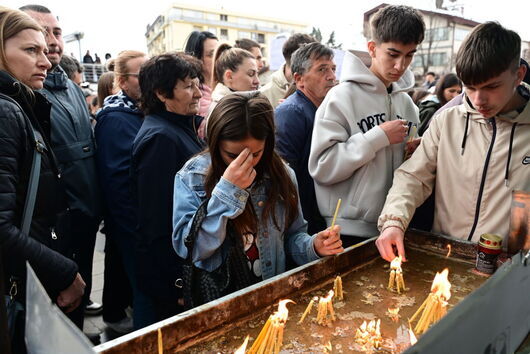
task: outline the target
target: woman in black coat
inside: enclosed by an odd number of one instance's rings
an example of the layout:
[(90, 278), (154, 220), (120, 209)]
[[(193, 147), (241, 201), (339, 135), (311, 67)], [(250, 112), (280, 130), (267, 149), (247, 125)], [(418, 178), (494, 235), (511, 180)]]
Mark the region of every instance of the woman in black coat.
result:
[[(53, 154), (49, 148), (50, 128), (50, 104), (42, 95), (34, 91), (42, 88), (46, 73), (51, 65), (46, 57), (47, 49), (42, 28), (26, 14), (17, 10), (0, 7), (0, 92), (0, 245), (2, 249), (3, 273), (6, 291), (16, 286), (16, 299), (24, 303), (25, 283), (25, 262), (29, 262), (51, 297), (66, 313), (79, 306), (85, 285), (74, 262), (59, 253), (61, 241), (60, 231), (54, 228), (57, 214), (64, 209), (63, 191), (60, 185), (60, 175)], [(33, 138), (33, 131), (44, 147), (41, 154), (42, 158), (34, 211), (28, 235), (22, 232), (22, 216), (26, 202), (31, 167), (36, 144)]]

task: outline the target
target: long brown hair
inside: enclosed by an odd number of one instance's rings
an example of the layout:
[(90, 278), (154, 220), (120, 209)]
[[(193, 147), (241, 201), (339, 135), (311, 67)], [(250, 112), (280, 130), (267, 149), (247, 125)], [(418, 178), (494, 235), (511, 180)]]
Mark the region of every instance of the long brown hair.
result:
[[(272, 215), (274, 224), (280, 231), (280, 225), (276, 217), (275, 208), (279, 202), (283, 203), (285, 208), (285, 228), (286, 230), (298, 215), (298, 194), (296, 188), (289, 175), (283, 161), (275, 151), (275, 133), (273, 113), (273, 109), (267, 98), (258, 92), (233, 93), (221, 99), (212, 112), (208, 121), (207, 133), (208, 151), (211, 156), (211, 164), (208, 170), (205, 181), (205, 188), (207, 195), (211, 196), (212, 191), (222, 176), (227, 166), (222, 158), (220, 150), (220, 142), (224, 140), (233, 141), (241, 141), (249, 137), (266, 142), (261, 159), (255, 167), (257, 173), (255, 183), (266, 183), (267, 197), (263, 211), (263, 219), (267, 220)], [(244, 212), (233, 221), (238, 232), (257, 231), (257, 218), (251, 203), (247, 203)]]

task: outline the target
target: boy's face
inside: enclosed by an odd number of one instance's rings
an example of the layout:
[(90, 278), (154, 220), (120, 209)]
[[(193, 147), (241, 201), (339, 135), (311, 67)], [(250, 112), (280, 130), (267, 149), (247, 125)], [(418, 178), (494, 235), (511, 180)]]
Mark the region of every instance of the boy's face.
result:
[(474, 108), (482, 115), (486, 118), (490, 118), (495, 116), (500, 113), (505, 113), (517, 108), (515, 104), (518, 100), (514, 100), (517, 86), (519, 86), (526, 72), (526, 67), (522, 65), (515, 71), (510, 68), (499, 75), (481, 84), (473, 85), (466, 85), (465, 91)]
[(413, 43), (409, 44), (405, 44), (398, 42), (386, 42), (378, 44), (371, 40), (368, 44), (368, 50), (372, 59), (372, 63), (370, 69), (385, 85), (386, 88), (393, 82), (398, 81), (410, 64), (417, 49), (417, 44)]

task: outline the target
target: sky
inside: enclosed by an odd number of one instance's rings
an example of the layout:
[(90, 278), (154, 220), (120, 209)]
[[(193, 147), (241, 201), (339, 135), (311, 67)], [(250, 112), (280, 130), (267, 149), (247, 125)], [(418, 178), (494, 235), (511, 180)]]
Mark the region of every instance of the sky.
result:
[[(144, 1), (135, 0), (125, 1), (94, 0), (84, 1), (44, 0), (37, 2), (39, 0), (3, 0), (1, 5), (15, 8), (31, 3), (37, 3), (48, 7), (59, 19), (64, 35), (76, 32), (84, 32), (80, 49), (77, 41), (66, 45), (65, 54), (73, 53), (77, 58), (80, 52), (84, 55), (87, 49), (103, 58), (105, 53), (110, 52), (114, 58), (120, 50), (131, 49), (147, 51), (145, 36), (147, 25), (153, 23), (157, 16), (163, 13), (175, 2), (166, 0)], [(384, 2), (394, 4), (403, 4), (427, 10), (434, 9), (434, 0), (405, 0), (399, 1), (365, 0), (361, 1), (353, 0), (346, 1), (336, 0), (317, 1), (309, 0), (268, 0), (260, 2), (259, 14), (263, 16), (303, 22), (321, 29), (325, 40), (333, 29), (336, 33), (337, 43), (343, 43), (343, 49), (365, 50), (366, 46), (362, 31), (363, 13)], [(527, 24), (529, 14), (521, 8), (521, 0), (504, 0), (501, 5), (485, 5), (488, 1), (480, 0), (455, 0), (464, 6), (464, 17), (481, 22), (489, 20), (499, 21), (502, 25), (518, 32), (523, 40), (530, 41), (530, 28)], [(201, 0), (201, 6), (212, 8), (221, 8), (242, 13), (255, 14), (257, 1), (231, 0)], [(197, 4), (197, 1), (181, 0), (181, 4)]]

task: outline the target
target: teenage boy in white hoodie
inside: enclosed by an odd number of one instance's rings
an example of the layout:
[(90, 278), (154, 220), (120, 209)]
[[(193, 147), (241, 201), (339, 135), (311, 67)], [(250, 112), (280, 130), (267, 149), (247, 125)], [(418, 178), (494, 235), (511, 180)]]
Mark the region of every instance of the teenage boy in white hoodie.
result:
[(529, 85), (521, 82), (528, 68), (520, 62), (521, 40), (517, 33), (506, 29), (496, 22), (487, 22), (476, 27), (465, 40), (457, 53), (456, 62), (456, 72), (465, 85), (465, 95), (462, 104), (447, 109), (434, 118), (415, 154), (396, 171), (394, 181), (379, 220), (381, 234), (376, 243), (382, 257), (390, 262), (396, 255), (392, 247), (397, 247), (398, 255), (405, 256), (403, 240), (404, 233), (416, 208), (430, 195), (435, 184), (436, 196), (433, 231), (461, 239), (477, 241), (482, 233), (494, 233), (506, 238), (509, 230), (509, 220), (512, 191), (519, 190), (530, 191), (530, 94)]
[[(418, 124), (418, 110), (406, 92), (414, 86), (414, 75), (408, 68), (419, 45), (424, 37), (425, 25), (419, 12), (410, 7), (392, 5), (381, 9), (374, 16), (371, 22), (372, 40), (368, 42), (368, 50), (373, 62), (368, 69), (359, 58), (347, 52), (344, 58), (341, 79), (341, 83), (330, 91), (316, 113), (308, 170), (315, 181), (315, 189), (319, 210), (329, 226), (332, 221), (337, 200), (342, 199), (336, 223), (341, 225), (343, 245), (346, 247), (378, 234), (377, 220), (392, 182), (393, 171), (403, 163), (406, 140), (412, 124)], [(407, 144), (411, 149), (413, 144)]]

